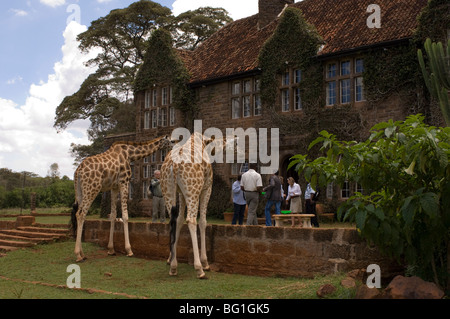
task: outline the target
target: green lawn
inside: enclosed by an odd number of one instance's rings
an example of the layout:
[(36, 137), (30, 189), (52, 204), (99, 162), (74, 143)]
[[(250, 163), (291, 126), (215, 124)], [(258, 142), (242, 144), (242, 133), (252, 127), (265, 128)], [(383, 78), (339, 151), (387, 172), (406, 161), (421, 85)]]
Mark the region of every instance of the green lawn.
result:
[[(72, 290), (58, 286), (66, 286), (67, 277), (71, 274), (66, 272), (68, 266), (74, 263), (74, 242), (70, 241), (38, 246), (31, 248), (8, 253), (5, 257), (0, 258), (0, 298), (17, 299), (21, 298), (30, 299), (98, 299), (125, 298), (127, 297), (101, 293), (91, 293), (87, 290), (94, 289), (110, 292), (123, 293), (136, 297), (163, 299), (295, 299), (312, 299), (317, 298), (316, 291), (322, 284), (330, 283), (339, 288), (330, 298), (350, 298), (354, 295), (354, 291), (343, 288), (339, 284), (344, 275), (342, 274), (311, 279), (295, 278), (280, 278), (276, 276), (276, 269), (273, 277), (260, 277), (212, 272), (208, 273), (209, 280), (198, 280), (192, 266), (180, 263), (177, 277), (168, 276), (169, 266), (163, 261), (157, 261), (119, 256), (109, 257), (105, 250), (94, 244), (83, 243), (84, 251), (88, 258), (84, 263), (79, 264), (81, 268), (81, 288), (86, 290), (80, 291)], [(53, 287), (45, 286), (41, 284), (51, 284), (57, 286)], [(32, 284), (33, 281), (40, 282)]]

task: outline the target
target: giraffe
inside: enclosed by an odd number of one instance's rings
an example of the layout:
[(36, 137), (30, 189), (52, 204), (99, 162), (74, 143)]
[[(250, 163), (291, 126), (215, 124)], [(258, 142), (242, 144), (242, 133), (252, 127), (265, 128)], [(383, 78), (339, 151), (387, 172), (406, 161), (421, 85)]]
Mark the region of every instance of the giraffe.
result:
[[(166, 207), (171, 216), (171, 251), (168, 263), (170, 263), (170, 275), (175, 276), (177, 272), (176, 248), (181, 228), (185, 221), (184, 212), (187, 205), (187, 215), (186, 220), (190, 233), (193, 247), (194, 257), (194, 267), (197, 272), (197, 276), (200, 280), (206, 278), (204, 270), (208, 271), (210, 268), (207, 260), (206, 249), (206, 240), (205, 236), (206, 228), (206, 217), (207, 207), (211, 193), (213, 180), (213, 173), (212, 166), (209, 159), (203, 158), (203, 151), (206, 145), (202, 134), (196, 132), (190, 136), (188, 147), (174, 148), (166, 157), (161, 169), (161, 189), (165, 199)], [(197, 218), (198, 210), (200, 213), (199, 223), (201, 246), (200, 257), (197, 238)], [(176, 207), (176, 198), (177, 192), (179, 195), (179, 214)], [(201, 145), (201, 151), (195, 150), (195, 145)], [(175, 238), (172, 237), (175, 231)]]
[[(170, 265), (170, 270), (169, 274), (173, 276), (177, 275), (177, 269), (176, 248), (181, 228), (185, 220), (184, 213), (187, 206), (187, 216), (186, 220), (190, 233), (193, 247), (194, 259), (194, 268), (196, 269), (198, 279), (206, 279), (205, 271), (209, 271), (210, 268), (208, 263), (206, 251), (206, 230), (207, 222), (206, 220), (207, 208), (212, 189), (213, 179), (213, 171), (209, 152), (226, 146), (227, 148), (231, 146), (229, 142), (234, 143), (238, 140), (234, 138), (220, 138), (212, 139), (203, 135), (198, 132), (194, 132), (186, 143), (180, 147), (174, 147), (171, 152), (167, 155), (161, 169), (161, 188), (165, 201), (166, 207), (170, 214), (171, 236), (171, 250), (168, 262)], [(199, 223), (201, 247), (199, 255), (197, 235), (197, 218), (198, 210), (200, 213)], [(176, 205), (177, 193), (179, 196), (179, 211)]]
[(128, 225), (128, 215), (127, 204), (129, 188), (129, 183), (132, 175), (130, 163), (148, 156), (159, 149), (169, 148), (172, 144), (166, 135), (147, 142), (138, 143), (134, 142), (115, 142), (106, 152), (86, 158), (78, 167), (74, 174), (74, 181), (76, 198), (72, 213), (72, 228), (76, 234), (75, 254), (77, 258), (76, 261), (80, 262), (86, 259), (82, 250), (81, 240), (84, 221), (90, 207), (99, 192), (111, 191), (111, 196), (110, 233), (108, 247), (108, 255), (115, 255), (113, 240), (114, 226), (116, 215), (116, 197), (120, 193), (125, 240), (125, 249), (129, 257), (133, 256), (129, 240)]

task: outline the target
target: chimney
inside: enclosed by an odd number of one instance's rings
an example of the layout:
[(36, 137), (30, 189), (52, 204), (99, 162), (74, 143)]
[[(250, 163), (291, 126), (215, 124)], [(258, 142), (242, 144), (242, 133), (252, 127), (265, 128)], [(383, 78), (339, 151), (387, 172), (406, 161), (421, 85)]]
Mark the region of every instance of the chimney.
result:
[(258, 30), (263, 28), (277, 18), (279, 14), (280, 14), (287, 4), (293, 4), (295, 0), (259, 0), (259, 13)]

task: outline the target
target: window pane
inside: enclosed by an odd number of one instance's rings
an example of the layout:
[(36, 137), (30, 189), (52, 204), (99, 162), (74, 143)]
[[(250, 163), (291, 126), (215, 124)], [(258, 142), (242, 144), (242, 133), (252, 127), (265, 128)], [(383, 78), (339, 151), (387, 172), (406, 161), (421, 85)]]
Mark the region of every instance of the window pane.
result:
[(364, 60), (362, 59), (356, 59), (355, 64), (355, 71), (356, 73), (360, 73), (364, 72)]
[(355, 100), (358, 101), (363, 101), (365, 100), (364, 91), (363, 81), (363, 77), (357, 77), (355, 80)]
[(334, 81), (332, 82), (328, 82), (327, 85), (327, 105), (332, 105), (336, 104), (336, 82)]
[(302, 73), (300, 69), (296, 69), (294, 72), (294, 83), (300, 83), (301, 81)]
[(295, 102), (294, 100), (295, 105), (294, 106), (295, 110), (301, 110), (302, 108), (302, 103), (301, 99), (300, 88), (296, 88), (294, 92), (295, 92)]
[(282, 90), (282, 111), (285, 112), (290, 110), (289, 99), (289, 90)]
[(257, 116), (262, 114), (261, 100), (260, 95), (255, 95), (254, 98), (254, 115)]
[(244, 117), (248, 117), (251, 116), (250, 96), (244, 96), (243, 99), (243, 115)]
[(345, 61), (341, 63), (341, 75), (350, 75), (351, 72), (350, 67), (350, 61)]
[(350, 78), (345, 80), (341, 80), (340, 82), (341, 86), (341, 102), (342, 104), (349, 103), (351, 102)]
[(248, 93), (251, 92), (251, 82), (250, 80), (246, 80), (245, 82), (244, 80), (244, 85), (243, 90), (244, 88), (244, 93)]
[(287, 71), (283, 73), (282, 78), (282, 85), (284, 85), (285, 86), (290, 84), (289, 75), (289, 71)]
[(240, 94), (240, 82), (235, 82), (234, 84), (233, 82), (232, 89), (232, 94), (235, 95)]
[(240, 116), (241, 112), (240, 107), (240, 99), (238, 98), (233, 98), (232, 101), (232, 118), (235, 119), (242, 117)]
[(327, 78), (332, 78), (336, 76), (336, 64), (329, 64), (327, 67)]

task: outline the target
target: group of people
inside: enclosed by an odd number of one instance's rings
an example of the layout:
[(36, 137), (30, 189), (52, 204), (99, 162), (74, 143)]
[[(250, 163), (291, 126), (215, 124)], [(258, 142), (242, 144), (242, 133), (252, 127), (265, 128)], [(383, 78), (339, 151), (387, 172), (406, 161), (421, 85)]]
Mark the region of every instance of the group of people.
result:
[[(259, 204), (259, 196), (262, 192), (267, 200), (265, 208), (265, 216), (266, 226), (272, 226), (271, 209), (275, 206), (275, 214), (280, 214), (283, 202), (289, 205), (289, 209), (292, 214), (299, 214), (303, 212), (302, 197), (302, 191), (300, 185), (291, 177), (287, 178), (288, 184), (287, 196), (283, 188), (283, 180), (278, 171), (271, 176), (269, 181), (269, 185), (263, 188), (262, 177), (256, 170), (256, 164), (250, 164), (247, 172), (239, 176), (232, 186), (234, 213), (232, 224), (238, 224), (242, 226), (246, 207), (248, 205), (247, 225), (258, 225), (257, 214), (257, 208)], [(311, 218), (311, 222), (314, 227), (319, 227), (319, 223), (317, 217), (315, 209), (315, 205), (318, 193), (308, 184), (304, 193), (306, 214), (313, 214), (316, 216)], [(292, 216), (292, 226), (295, 226), (295, 218)]]
[[(257, 212), (261, 193), (265, 192), (264, 196), (267, 200), (265, 207), (265, 214), (266, 226), (272, 226), (271, 210), (275, 206), (275, 214), (280, 214), (284, 202), (289, 208), (292, 214), (298, 214), (303, 212), (302, 197), (302, 191), (300, 185), (291, 177), (287, 178), (288, 184), (287, 195), (284, 191), (283, 186), (283, 177), (279, 175), (278, 171), (271, 176), (269, 181), (269, 185), (263, 188), (262, 177), (256, 170), (257, 168), (256, 164), (251, 163), (247, 172), (239, 176), (232, 186), (234, 213), (232, 223), (234, 225), (238, 224), (243, 226), (246, 207), (248, 206), (248, 215), (246, 225), (258, 225)], [(165, 204), (160, 185), (160, 179), (161, 175), (160, 171), (154, 171), (154, 178), (150, 181), (149, 193), (152, 197), (152, 221), (156, 223), (159, 218), (161, 223), (165, 223), (166, 219)], [(315, 201), (317, 193), (308, 183), (304, 194), (306, 214), (314, 214), (316, 216), (310, 219), (313, 226), (320, 227), (315, 210)], [(295, 225), (294, 217), (292, 217), (292, 226)]]

